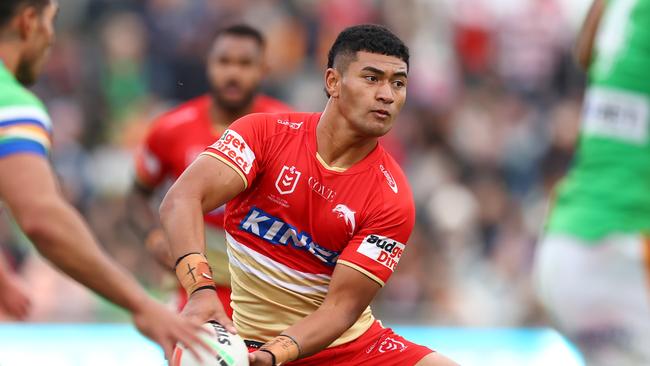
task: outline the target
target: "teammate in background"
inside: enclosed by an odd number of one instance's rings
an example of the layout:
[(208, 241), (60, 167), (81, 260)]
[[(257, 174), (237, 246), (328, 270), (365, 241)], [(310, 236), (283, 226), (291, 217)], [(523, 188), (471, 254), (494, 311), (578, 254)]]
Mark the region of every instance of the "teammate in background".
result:
[[(269, 97), (257, 93), (266, 70), (265, 56), (265, 40), (259, 31), (247, 25), (234, 25), (218, 31), (207, 58), (206, 71), (210, 86), (210, 93), (184, 103), (155, 120), (136, 157), (136, 180), (129, 198), (128, 218), (142, 235), (147, 248), (161, 264), (171, 269), (174, 265), (169, 248), (156, 214), (151, 207), (151, 198), (155, 190), (169, 179), (176, 180), (193, 160), (220, 136), (231, 123), (249, 113), (268, 112), (285, 112), (291, 110), (286, 105)], [(220, 207), (205, 215), (208, 258), (215, 271), (213, 277), (217, 286), (217, 292), (228, 313), (232, 313), (230, 306), (230, 280), (223, 227), (224, 223), (224, 208)], [(185, 290), (179, 285), (179, 311), (185, 305), (187, 298)]]
[(150, 298), (134, 279), (104, 254), (81, 217), (63, 198), (48, 160), (52, 128), (49, 117), (42, 102), (22, 85), (32, 85), (40, 72), (54, 38), (53, 21), (58, 10), (58, 2), (54, 0), (3, 0), (0, 4), (0, 200), (4, 201), (22, 229), (32, 241), (40, 253), (68, 275), (132, 313), (135, 325), (142, 333), (162, 346), (166, 356), (170, 357), (174, 344), (179, 341), (185, 344), (197, 344), (200, 327), (195, 323), (182, 318), (166, 309), (163, 305)]
[(182, 174), (166, 195), (160, 208), (162, 224), (170, 241), (177, 277), (191, 295), (183, 314), (200, 320), (215, 319), (232, 330), (233, 326), (213, 292), (205, 251), (202, 215), (227, 202), (225, 227), (231, 273), (234, 326), (251, 348), (260, 347), (250, 355), (252, 365), (324, 365), (454, 365), (451, 361), (427, 348), (410, 342), (384, 327), (372, 315), (368, 304), (391, 275), (401, 256), (414, 224), (414, 206), (409, 186), (401, 169), (378, 143), (378, 138), (388, 132), (405, 101), (409, 53), (403, 42), (383, 26), (361, 25), (349, 28), (340, 33), (330, 51), (325, 79), (328, 103), (323, 113), (304, 113), (252, 114), (238, 120)]
[(539, 246), (535, 272), (540, 298), (560, 330), (577, 345), (590, 366), (618, 365), (650, 365), (650, 201), (650, 0), (595, 0), (585, 22), (576, 47), (577, 59), (588, 71), (588, 84), (582, 118), (581, 134), (572, 169), (558, 186), (544, 236)]

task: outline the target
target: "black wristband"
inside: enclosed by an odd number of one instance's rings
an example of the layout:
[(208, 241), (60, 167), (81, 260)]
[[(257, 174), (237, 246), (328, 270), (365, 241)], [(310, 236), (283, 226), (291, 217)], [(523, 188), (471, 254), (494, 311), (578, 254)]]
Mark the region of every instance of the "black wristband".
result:
[(174, 270), (180, 262), (181, 260), (190, 255), (195, 254), (203, 254), (199, 252), (190, 252), (188, 253), (183, 255), (177, 259), (174, 265)]
[(262, 349), (258, 350), (258, 351), (267, 353), (271, 355), (272, 359), (272, 364), (273, 366), (277, 366), (276, 362), (276, 358), (274, 354), (270, 351), (265, 349)]
[(203, 286), (196, 289), (189, 295), (191, 295), (199, 291), (207, 289), (211, 289), (215, 291), (216, 291), (216, 287), (211, 285), (207, 285), (209, 286)]

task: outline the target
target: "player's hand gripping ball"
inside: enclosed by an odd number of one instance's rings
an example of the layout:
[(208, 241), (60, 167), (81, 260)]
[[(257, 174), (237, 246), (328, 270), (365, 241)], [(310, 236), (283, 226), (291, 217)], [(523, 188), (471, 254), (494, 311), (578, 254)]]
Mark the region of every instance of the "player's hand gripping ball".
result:
[(212, 355), (206, 350), (199, 348), (199, 351), (202, 361), (197, 360), (191, 352), (182, 345), (179, 344), (175, 347), (172, 358), (172, 366), (249, 366), (248, 355), (248, 350), (242, 338), (238, 335), (229, 333), (220, 323), (210, 321), (202, 326), (209, 332), (201, 335), (202, 340), (215, 350), (216, 355)]

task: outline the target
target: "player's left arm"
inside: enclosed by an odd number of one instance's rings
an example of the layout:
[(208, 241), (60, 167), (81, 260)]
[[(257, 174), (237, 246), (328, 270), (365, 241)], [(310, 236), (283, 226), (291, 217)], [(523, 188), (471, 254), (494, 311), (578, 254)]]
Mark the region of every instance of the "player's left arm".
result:
[(335, 268), (330, 284), (329, 290), (323, 303), (316, 311), (282, 332), (295, 338), (301, 349), (300, 358), (314, 354), (325, 348), (339, 337), (356, 322), (375, 296), (381, 287), (379, 283), (361, 272), (346, 265), (338, 264)]
[[(277, 337), (265, 345), (276, 359), (276, 365), (298, 357), (302, 358), (316, 353), (324, 349), (338, 338), (356, 322), (375, 296), (381, 287), (379, 283), (361, 272), (346, 265), (337, 264), (332, 275), (328, 293), (323, 303), (316, 311), (304, 318), (282, 332), (283, 336)], [(272, 358), (269, 352), (257, 351), (250, 356), (252, 366), (272, 365)], [(281, 342), (285, 342), (284, 346)]]

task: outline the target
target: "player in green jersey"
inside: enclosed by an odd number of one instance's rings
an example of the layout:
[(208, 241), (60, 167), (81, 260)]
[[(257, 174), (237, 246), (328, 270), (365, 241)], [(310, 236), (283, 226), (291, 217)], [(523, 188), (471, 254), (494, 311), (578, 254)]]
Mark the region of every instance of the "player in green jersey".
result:
[(650, 0), (595, 0), (584, 24), (576, 49), (579, 63), (588, 70), (588, 86), (585, 97), (580, 137), (572, 168), (556, 188), (544, 236), (539, 247), (535, 272), (540, 298), (561, 331), (577, 345), (584, 355), (588, 365), (650, 365), (650, 225)]
[[(162, 346), (166, 356), (170, 356), (175, 343), (179, 341), (189, 346), (194, 353), (197, 349), (191, 345), (203, 343), (198, 340), (200, 326), (173, 313), (147, 295), (134, 278), (116, 264), (103, 252), (80, 215), (63, 198), (48, 160), (48, 152), (50, 147), (51, 123), (43, 103), (23, 86), (34, 82), (41, 69), (54, 38), (53, 21), (58, 9), (57, 0), (0, 0), (0, 198), (10, 210), (20, 226), (32, 241), (39, 252), (59, 268), (78, 281), (132, 313), (135, 325), (142, 333)], [(16, 313), (23, 315), (24, 311), (18, 309)]]

